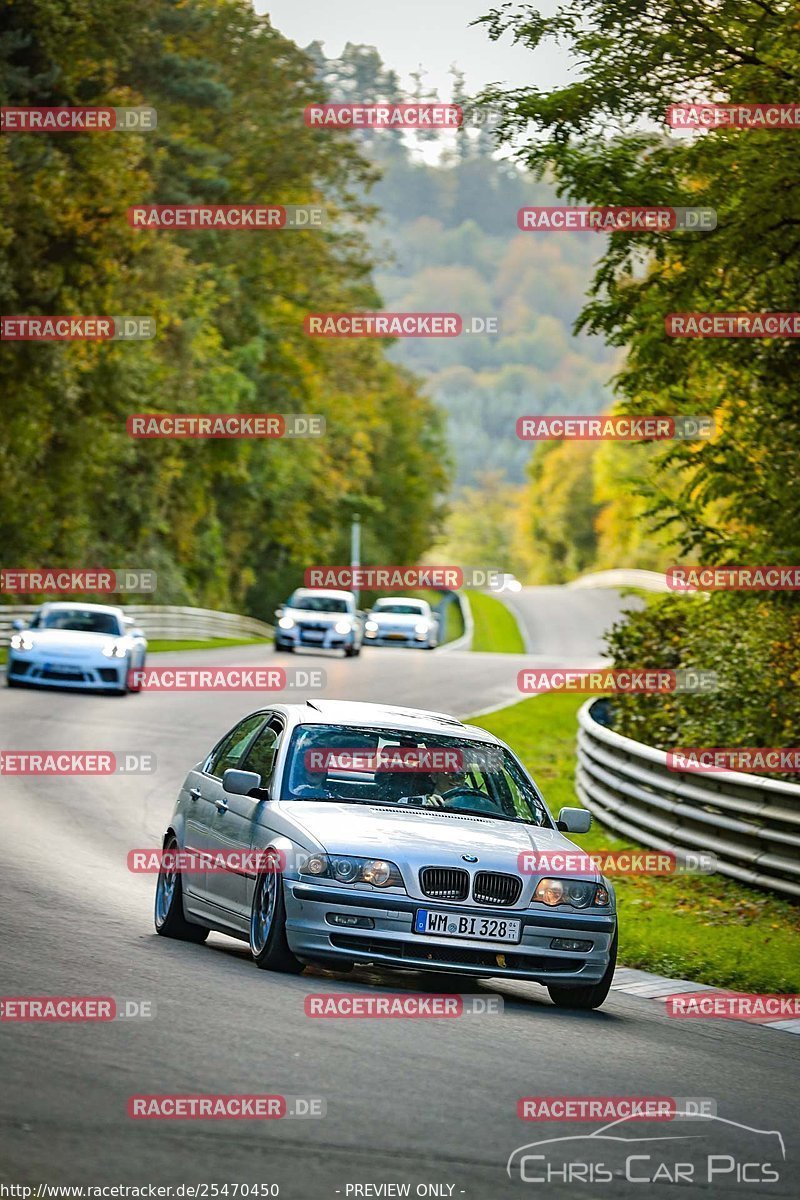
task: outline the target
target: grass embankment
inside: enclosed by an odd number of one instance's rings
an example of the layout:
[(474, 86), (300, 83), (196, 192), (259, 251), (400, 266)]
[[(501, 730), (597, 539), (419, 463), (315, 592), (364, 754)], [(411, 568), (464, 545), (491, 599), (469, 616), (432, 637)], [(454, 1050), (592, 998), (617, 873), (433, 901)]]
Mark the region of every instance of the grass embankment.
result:
[(264, 638), (243, 639), (231, 638), (217, 638), (213, 639), (180, 640), (170, 639), (153, 639), (148, 641), (148, 653), (153, 653), (192, 650), (202, 650), (259, 644), (268, 647), (272, 647), (272, 640)]
[[(800, 992), (800, 910), (793, 903), (718, 875), (658, 877), (618, 877), (614, 879), (620, 915), (620, 962), (625, 965), (741, 991), (788, 993)], [(552, 694), (531, 698), (503, 710), (478, 718), (478, 724), (511, 744), (540, 785), (555, 816), (561, 807), (580, 806), (573, 788), (577, 711), (585, 698), (572, 695)], [(577, 843), (587, 850), (632, 848), (636, 843), (614, 836), (596, 824), (588, 835), (573, 835)]]
[(525, 653), (525, 647), (522, 635), (514, 615), (502, 601), (487, 593), (469, 591), (467, 595), (474, 621), (474, 633), (471, 647), (473, 651), (485, 652)]

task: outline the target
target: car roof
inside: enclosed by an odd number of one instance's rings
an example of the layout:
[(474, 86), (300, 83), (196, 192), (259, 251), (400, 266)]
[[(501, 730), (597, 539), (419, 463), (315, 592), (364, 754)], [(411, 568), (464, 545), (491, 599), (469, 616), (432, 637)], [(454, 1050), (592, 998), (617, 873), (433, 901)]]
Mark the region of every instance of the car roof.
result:
[(352, 598), (353, 594), (351, 591), (333, 589), (315, 588), (297, 587), (292, 594), (299, 594), (317, 595), (326, 597), (347, 598)]
[(48, 601), (43, 603), (39, 609), (56, 610), (69, 610), (76, 609), (99, 612), (110, 613), (120, 617), (124, 616), (124, 611), (120, 606), (96, 604), (77, 600), (73, 601)]
[(315, 699), (304, 704), (293, 704), (276, 706), (296, 724), (339, 724), (367, 728), (378, 727), (461, 737), (501, 744), (493, 735), (484, 730), (463, 723), (457, 718), (445, 713), (400, 706), (354, 701)]
[(375, 606), (390, 603), (403, 603), (428, 604), (428, 601), (417, 597), (395, 596), (381, 597), (375, 602)]

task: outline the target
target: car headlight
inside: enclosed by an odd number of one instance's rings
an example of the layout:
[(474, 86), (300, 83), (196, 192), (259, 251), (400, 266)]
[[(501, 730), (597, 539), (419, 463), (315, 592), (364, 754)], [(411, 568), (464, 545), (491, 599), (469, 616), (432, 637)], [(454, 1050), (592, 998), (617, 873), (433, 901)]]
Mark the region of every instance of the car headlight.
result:
[(569, 879), (544, 878), (540, 881), (535, 890), (533, 900), (543, 902), (549, 906), (568, 905), (579, 908), (594, 906), (605, 907), (610, 904), (609, 893), (605, 887), (592, 882)]
[(403, 886), (403, 880), (398, 867), (390, 861), (352, 856), (313, 854), (302, 860), (299, 866), (299, 874), (333, 879), (340, 883), (366, 883), (376, 887)]
[(19, 652), (23, 652), (32, 650), (34, 645), (33, 640), (27, 633), (14, 633), (10, 640), (10, 648)]
[(105, 657), (112, 658), (124, 658), (128, 650), (128, 646), (126, 642), (111, 642), (103, 646), (102, 653)]
[(415, 624), (415, 631), (418, 636), (427, 635), (428, 629), (427, 623), (423, 622)]
[(279, 618), (278, 624), (281, 629), (288, 630), (294, 628), (295, 622), (293, 618), (289, 616), (283, 616)]
[(377, 622), (373, 620), (367, 620), (365, 624), (365, 631), (370, 632), (378, 632), (379, 626)]
[(335, 623), (334, 630), (339, 634), (346, 634), (351, 632), (352, 628), (351, 622), (347, 620), (340, 620)]

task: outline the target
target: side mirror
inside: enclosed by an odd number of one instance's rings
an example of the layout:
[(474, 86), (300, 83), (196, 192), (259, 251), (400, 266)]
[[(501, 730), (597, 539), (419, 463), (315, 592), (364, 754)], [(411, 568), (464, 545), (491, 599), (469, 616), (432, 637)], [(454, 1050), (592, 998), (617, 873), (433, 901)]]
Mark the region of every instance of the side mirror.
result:
[(258, 773), (230, 768), (224, 772), (222, 783), (223, 789), (230, 794), (248, 796), (253, 790), (261, 788), (261, 777)]
[(557, 827), (560, 831), (581, 834), (588, 832), (592, 823), (592, 815), (585, 809), (568, 807), (561, 809), (557, 821)]
[(275, 611), (274, 616), (279, 619), (284, 613), (284, 606), (279, 606)]
[(23, 631), (26, 627), (26, 623), (21, 618), (16, 618), (12, 620), (11, 626), (13, 630), (18, 631)]
[(144, 631), (140, 628), (134, 627), (129, 630), (129, 634), (133, 637), (141, 638), (145, 638)]

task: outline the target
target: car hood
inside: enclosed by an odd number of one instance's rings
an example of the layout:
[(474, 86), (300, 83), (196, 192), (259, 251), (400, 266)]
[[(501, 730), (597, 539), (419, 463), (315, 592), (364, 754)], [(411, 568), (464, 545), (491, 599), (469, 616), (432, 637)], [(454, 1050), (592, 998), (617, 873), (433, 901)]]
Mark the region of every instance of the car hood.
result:
[(401, 627), (408, 627), (412, 628), (417, 624), (424, 621), (429, 624), (430, 618), (422, 614), (402, 614), (386, 612), (370, 613), (370, 619), (376, 621), (377, 623)]
[(340, 620), (352, 619), (354, 614), (347, 612), (341, 613), (307, 610), (289, 607), (284, 607), (284, 615), (290, 616), (296, 621), (301, 620), (329, 624), (334, 624)]
[(392, 809), (376, 806), (307, 800), (278, 802), (276, 807), (287, 821), (312, 838), (328, 853), (383, 857), (409, 864), (463, 865), (462, 854), (477, 855), (481, 869), (500, 870), (517, 873), (518, 854), (535, 850), (575, 850), (579, 848), (557, 830), (485, 818), (405, 808)]
[(101, 651), (103, 647), (112, 642), (119, 640), (122, 635), (104, 634), (62, 629), (25, 630), (25, 635), (33, 641), (34, 648), (71, 655), (77, 655), (88, 652)]

